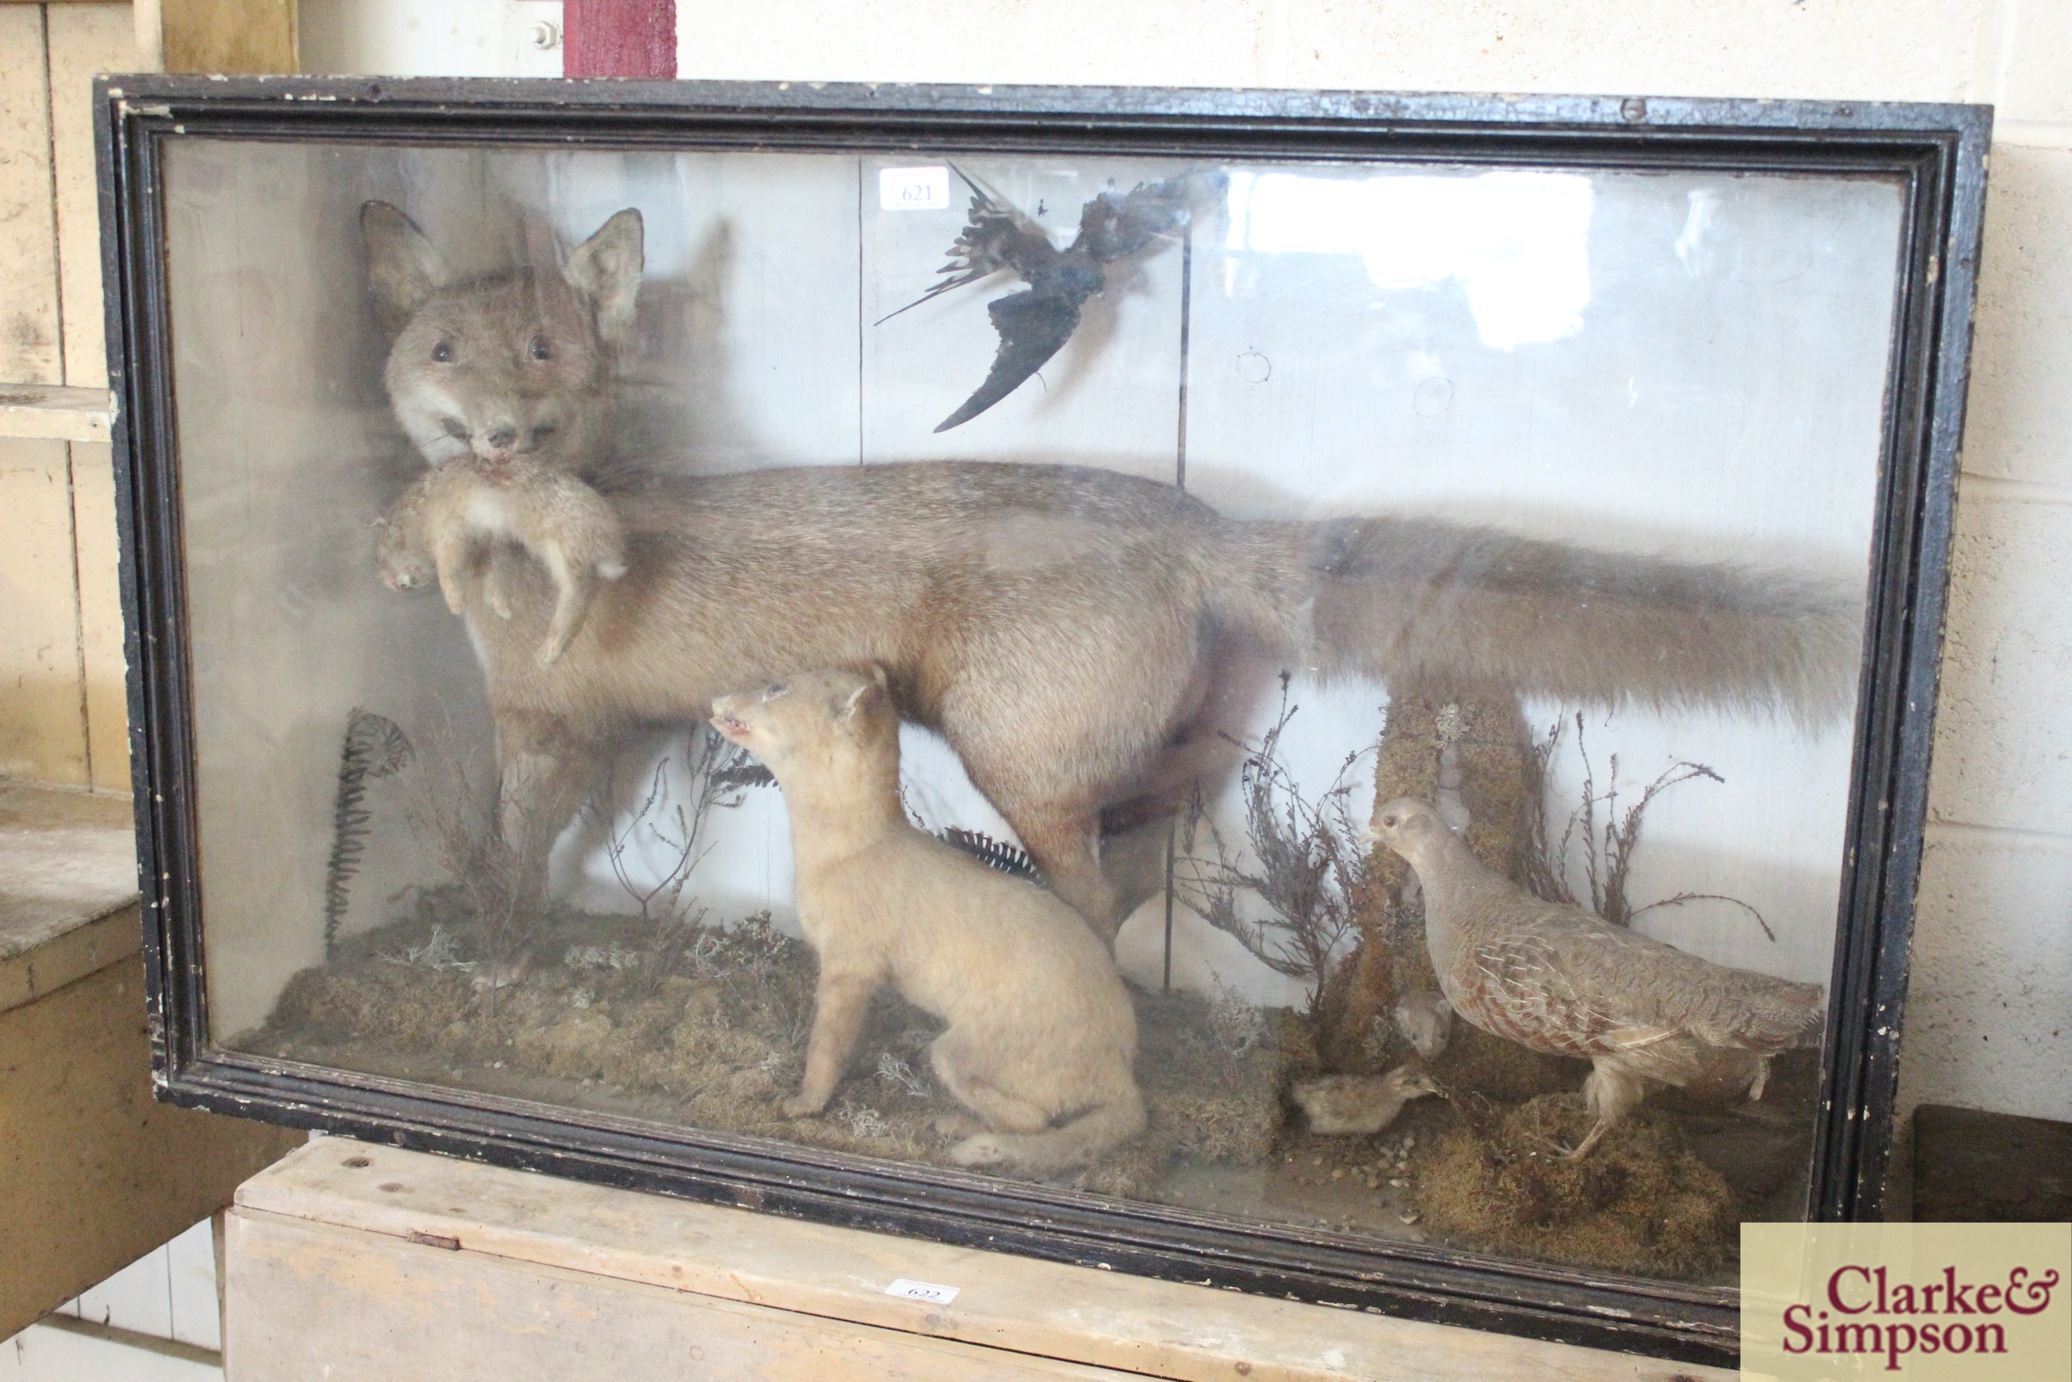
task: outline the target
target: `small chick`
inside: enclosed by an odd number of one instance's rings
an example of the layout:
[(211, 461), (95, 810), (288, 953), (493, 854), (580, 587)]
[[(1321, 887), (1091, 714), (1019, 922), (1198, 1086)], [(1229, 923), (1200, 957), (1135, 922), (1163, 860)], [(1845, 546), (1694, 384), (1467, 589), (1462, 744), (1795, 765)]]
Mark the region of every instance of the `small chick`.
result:
[(1450, 1037), (1453, 1009), (1442, 992), (1420, 991), (1406, 995), (1396, 1003), (1393, 1014), (1397, 1030), (1409, 1042), (1420, 1058), (1429, 1061), (1444, 1053)]
[[(624, 529), (611, 505), (584, 481), (549, 465), (521, 459), (491, 461), (470, 455), (430, 469), (391, 508), (378, 525), (377, 562), (383, 582), (397, 591), (417, 587), (437, 578), (450, 610), (462, 614), (467, 581), (491, 542), (506, 541), (525, 549), (545, 567), (557, 592), (554, 612), (536, 659), (541, 666), (551, 665), (564, 653), (586, 617), (599, 578), (614, 582), (627, 572)], [(492, 567), (484, 598), (500, 617), (509, 619), (512, 609)]]
[(1292, 1098), (1304, 1110), (1312, 1132), (1328, 1135), (1377, 1133), (1390, 1125), (1410, 1100), (1440, 1092), (1419, 1063), (1411, 1062), (1397, 1067), (1380, 1076), (1337, 1074), (1306, 1081), (1293, 1087)]
[(1589, 1059), (1594, 1065), (1583, 1094), (1596, 1123), (1569, 1157), (1581, 1158), (1654, 1088), (1731, 1080), (1759, 1099), (1771, 1056), (1817, 1038), (1823, 1021), (1821, 987), (1715, 964), (1578, 908), (1537, 899), (1480, 862), (1428, 803), (1404, 797), (1378, 807), (1369, 834), (1411, 863), (1423, 888), (1427, 946), (1446, 997), (1456, 1012), (1482, 1030), (1540, 1051)]

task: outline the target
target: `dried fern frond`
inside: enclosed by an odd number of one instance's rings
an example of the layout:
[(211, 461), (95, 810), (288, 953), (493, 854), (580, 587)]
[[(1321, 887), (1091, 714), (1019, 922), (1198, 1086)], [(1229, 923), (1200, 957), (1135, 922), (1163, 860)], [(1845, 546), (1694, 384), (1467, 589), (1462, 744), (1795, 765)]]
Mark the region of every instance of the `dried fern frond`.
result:
[(343, 742), (334, 803), (332, 848), (327, 862), (323, 934), (327, 956), (334, 950), (338, 932), (348, 909), (350, 880), (356, 875), (365, 849), (372, 815), (364, 804), (368, 781), (391, 776), (412, 764), (416, 754), (406, 734), (393, 720), (356, 706), (350, 713)]

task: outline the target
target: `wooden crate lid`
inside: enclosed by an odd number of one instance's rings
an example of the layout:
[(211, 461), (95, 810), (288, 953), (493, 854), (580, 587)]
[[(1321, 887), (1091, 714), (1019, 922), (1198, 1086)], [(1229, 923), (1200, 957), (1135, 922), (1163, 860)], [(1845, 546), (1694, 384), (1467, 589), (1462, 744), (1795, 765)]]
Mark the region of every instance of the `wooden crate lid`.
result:
[[(473, 1253), (878, 1328), (1156, 1377), (1274, 1382), (1334, 1382), (1386, 1378), (1396, 1382), (1580, 1382), (1584, 1379), (1727, 1382), (1727, 1371), (1248, 1295), (800, 1221), (565, 1180), (323, 1136), (239, 1187), (238, 1213), (281, 1216), (413, 1242), (429, 1253)], [(886, 1293), (901, 1280), (956, 1288), (948, 1305)]]

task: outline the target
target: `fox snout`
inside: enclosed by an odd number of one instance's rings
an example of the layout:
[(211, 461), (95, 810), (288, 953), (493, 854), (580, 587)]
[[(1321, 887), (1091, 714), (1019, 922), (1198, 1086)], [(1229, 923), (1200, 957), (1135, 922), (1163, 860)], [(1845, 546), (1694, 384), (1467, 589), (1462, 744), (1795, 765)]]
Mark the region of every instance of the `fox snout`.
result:
[(737, 693), (719, 697), (713, 702), (710, 722), (723, 737), (738, 744), (743, 743), (752, 735), (752, 725), (737, 712), (744, 707), (746, 698)]
[(462, 424), (464, 438), (475, 455), (484, 460), (496, 463), (508, 462), (515, 457), (548, 450), (552, 439), (560, 430), (557, 424), (538, 422), (524, 428), (508, 421), (477, 429), (471, 429)]

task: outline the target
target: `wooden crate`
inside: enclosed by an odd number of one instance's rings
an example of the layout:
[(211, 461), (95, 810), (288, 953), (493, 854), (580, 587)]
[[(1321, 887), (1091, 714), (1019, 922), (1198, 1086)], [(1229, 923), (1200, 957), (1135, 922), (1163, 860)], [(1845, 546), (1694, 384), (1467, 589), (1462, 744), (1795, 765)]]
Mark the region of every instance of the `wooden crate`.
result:
[(5, 1224), (0, 1262), (0, 1339), (226, 1205), (236, 1184), (303, 1139), (285, 1129), (157, 1104), (152, 1094), (129, 804), (127, 799), (0, 783), (0, 1203)]
[[(323, 1137), (243, 1185), (228, 1220), (225, 1353), (229, 1382), (398, 1382), (465, 1377), (593, 1382), (699, 1379), (1020, 1379), (1149, 1377), (1287, 1382), (1640, 1379), (1726, 1382), (1723, 1371), (1300, 1304), (778, 1218)], [(948, 1305), (887, 1294), (900, 1279), (957, 1288)]]

